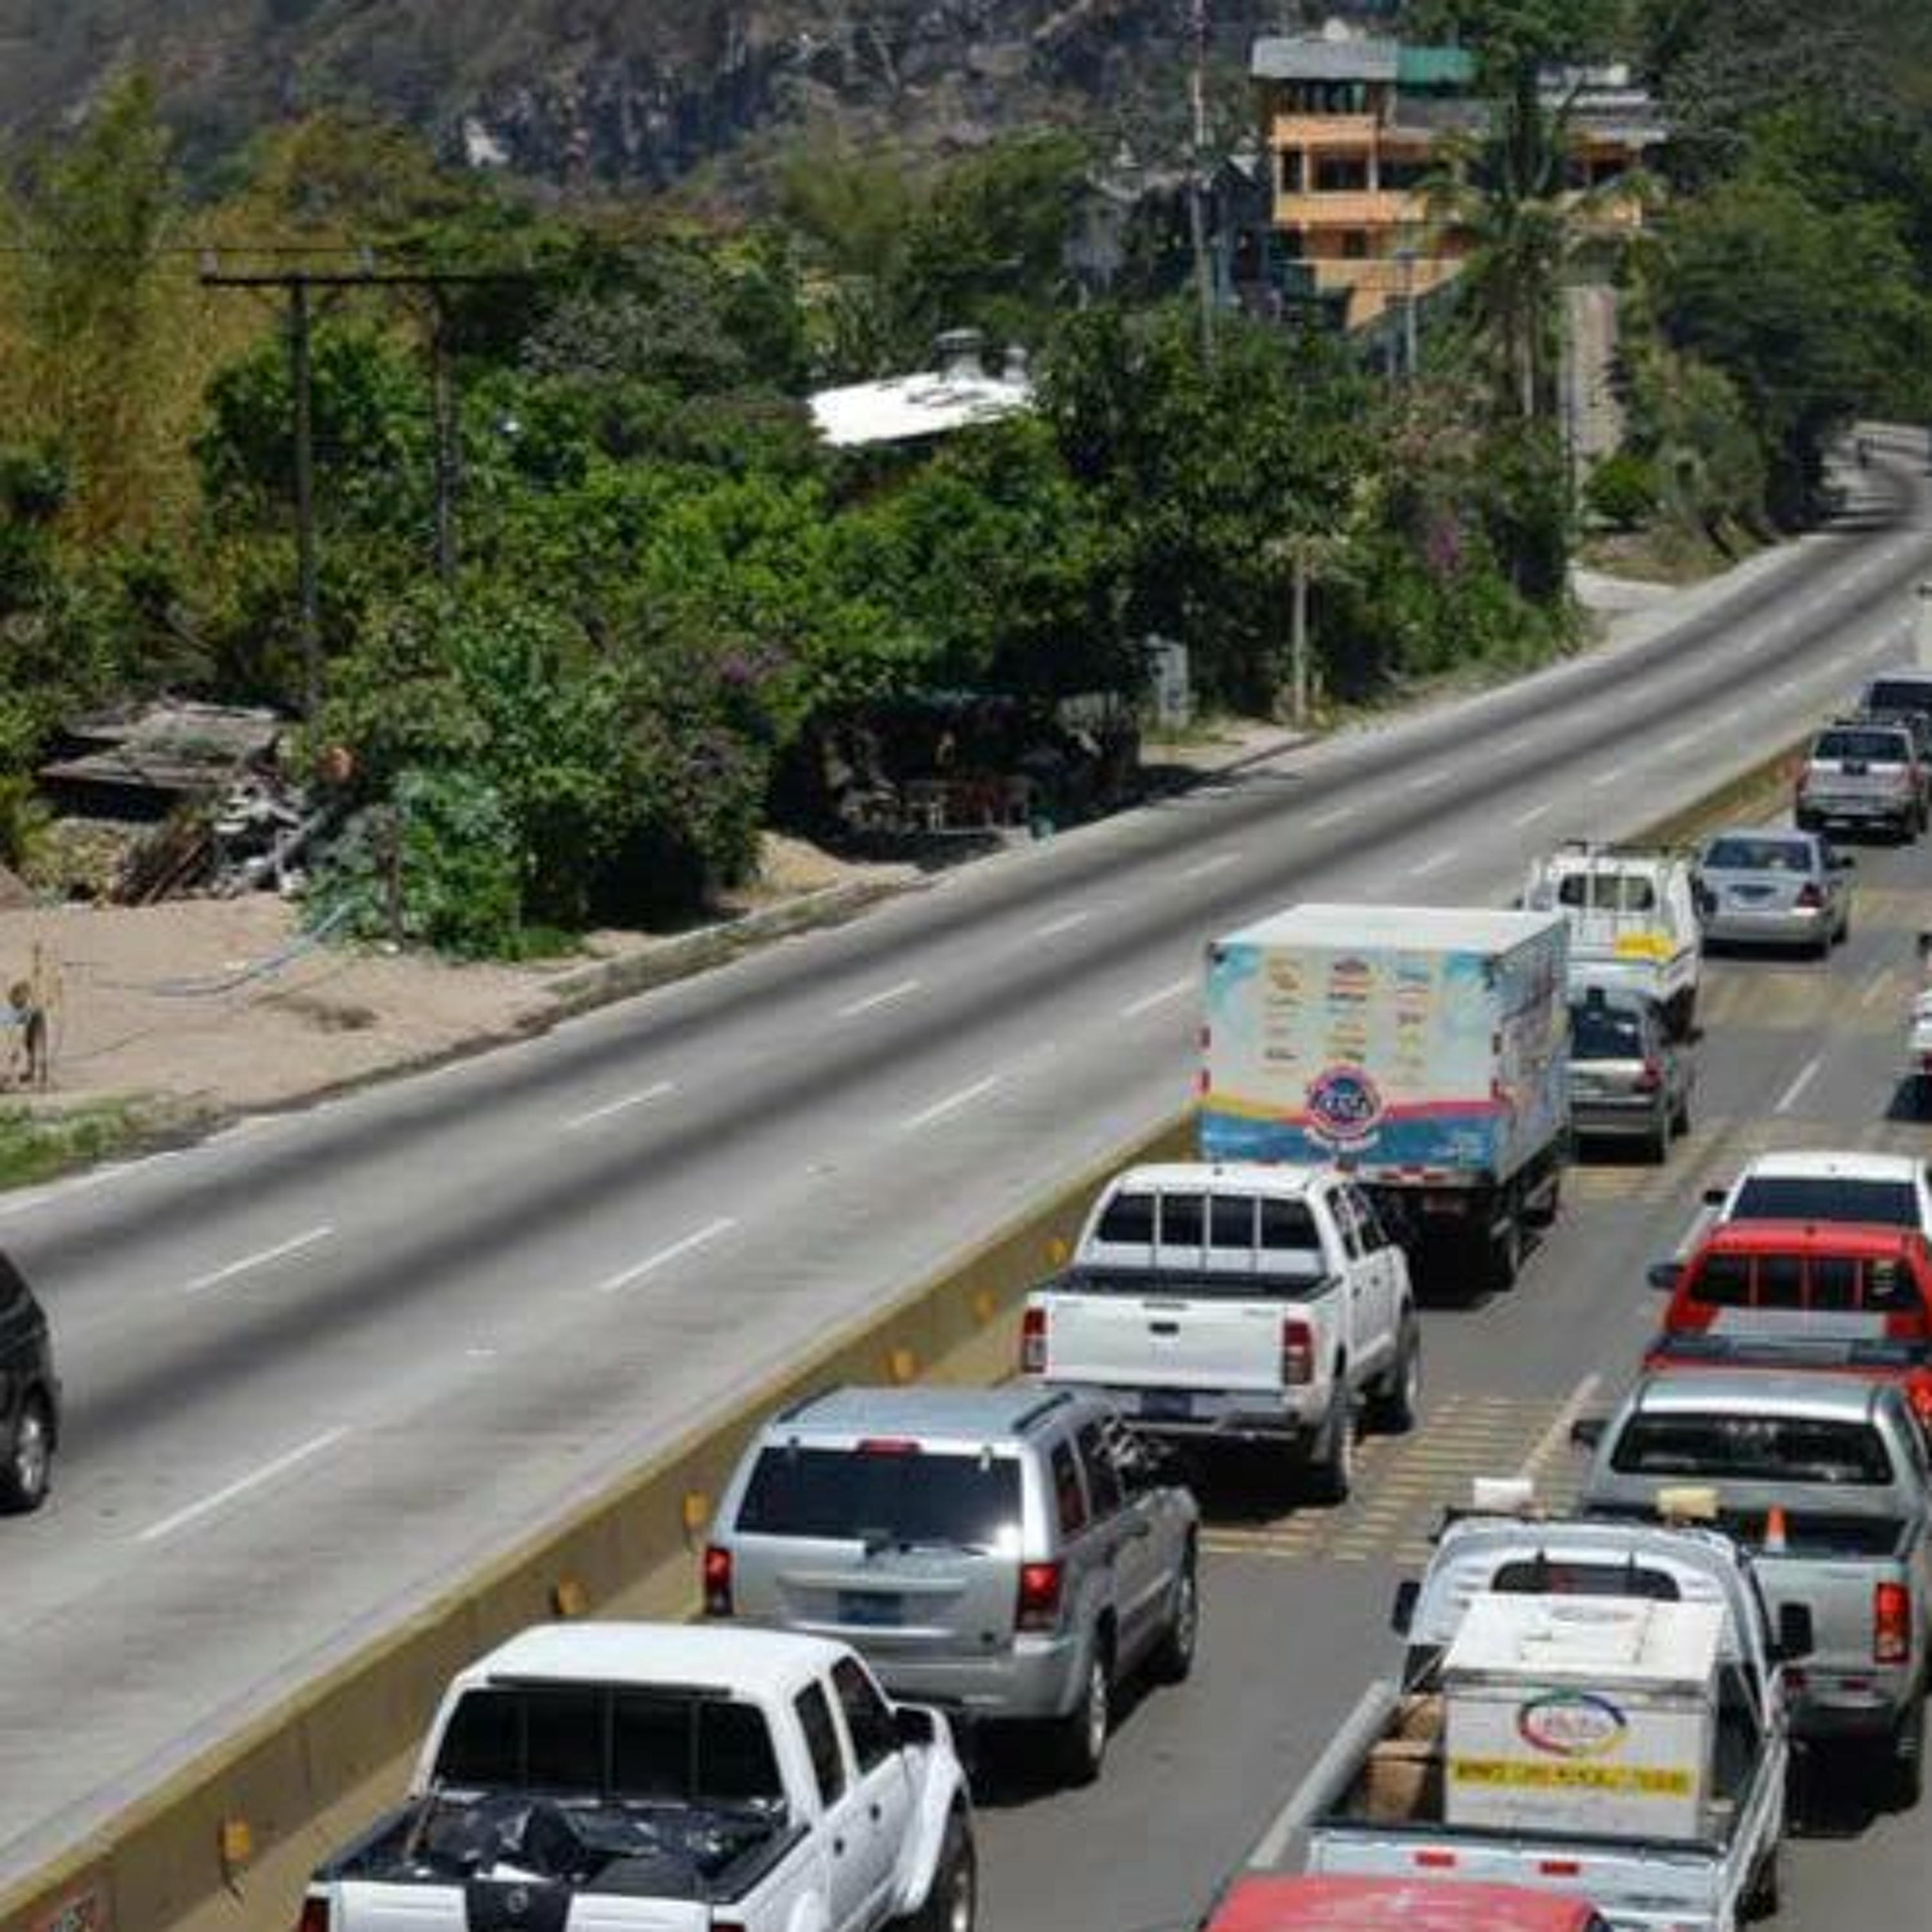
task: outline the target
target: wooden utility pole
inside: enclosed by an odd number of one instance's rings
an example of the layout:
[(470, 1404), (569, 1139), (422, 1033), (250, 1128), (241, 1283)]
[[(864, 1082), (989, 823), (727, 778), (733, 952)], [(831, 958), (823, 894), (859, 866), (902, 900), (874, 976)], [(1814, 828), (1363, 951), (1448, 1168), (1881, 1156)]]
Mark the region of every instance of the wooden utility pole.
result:
[(314, 494), (312, 353), (314, 292), (383, 288), (428, 294), (435, 310), (430, 338), (435, 431), (435, 563), (439, 579), (453, 582), (456, 566), (456, 496), (459, 479), (459, 436), (445, 292), (454, 287), (524, 280), (527, 271), (388, 270), (365, 262), (354, 269), (224, 270), (212, 254), (205, 256), (200, 279), (203, 287), (278, 292), (286, 302), (292, 384), (294, 486), (297, 551), (297, 628), (303, 667), (304, 716), (312, 723), (319, 713), (322, 696)]
[(1206, 74), (1208, 40), (1208, 0), (1191, 0), (1191, 50), (1190, 82), (1191, 131), (1189, 202), (1190, 235), (1204, 359), (1212, 363), (1215, 352), (1216, 290), (1209, 244), (1206, 175), (1208, 140)]

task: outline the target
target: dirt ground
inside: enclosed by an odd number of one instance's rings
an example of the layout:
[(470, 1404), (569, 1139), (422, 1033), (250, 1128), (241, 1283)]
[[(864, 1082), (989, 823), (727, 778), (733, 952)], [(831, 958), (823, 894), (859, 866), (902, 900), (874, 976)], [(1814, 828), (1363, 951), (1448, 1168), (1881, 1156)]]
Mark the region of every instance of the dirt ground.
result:
[[(62, 907), (0, 910), (0, 992), (32, 970), (38, 948), (51, 988), (52, 1108), (105, 1099), (158, 1100), (168, 1112), (235, 1112), (287, 1104), (341, 1082), (422, 1062), (538, 1024), (554, 1006), (559, 982), (598, 958), (620, 958), (666, 942), (638, 933), (591, 934), (582, 955), (527, 965), (458, 965), (419, 956), (313, 944), (303, 938), (296, 908), (268, 894), (234, 900), (184, 900), (148, 908)], [(891, 879), (904, 868), (848, 865), (798, 841), (769, 838), (760, 877), (725, 910), (760, 910), (868, 876)]]

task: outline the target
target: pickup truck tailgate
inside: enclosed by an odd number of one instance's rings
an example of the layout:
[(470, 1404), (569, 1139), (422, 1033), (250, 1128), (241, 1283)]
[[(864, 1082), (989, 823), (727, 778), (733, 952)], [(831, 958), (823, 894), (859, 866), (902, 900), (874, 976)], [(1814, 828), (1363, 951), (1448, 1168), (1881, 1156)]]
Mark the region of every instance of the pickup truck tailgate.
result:
[(1222, 1390), (1276, 1390), (1282, 1388), (1283, 1303), (1277, 1298), (1222, 1291), (1211, 1299), (1180, 1298), (1152, 1288), (1146, 1292), (1046, 1295), (1039, 1300), (1046, 1314), (1046, 1375), (1049, 1379), (1120, 1386)]
[(1599, 1850), (1581, 1842), (1477, 1832), (1443, 1833), (1317, 1823), (1311, 1833), (1306, 1868), (1312, 1874), (1438, 1879), (1508, 1885), (1588, 1898), (1614, 1928), (1656, 1932), (1732, 1925), (1721, 1904), (1726, 1882), (1723, 1860), (1715, 1848), (1662, 1843)]
[[(476, 1928), (546, 1924), (550, 1922), (530, 1910), (551, 1887), (533, 1882), (521, 1887), (492, 1880), (482, 1888), (499, 1896), (493, 1916), (488, 1905), (472, 1916), (467, 1889), (461, 1883), (412, 1884), (350, 1880), (337, 1885), (330, 1932), (473, 1932)], [(564, 1932), (707, 1932), (712, 1922), (710, 1910), (701, 1903), (578, 1892), (569, 1898)], [(500, 1896), (520, 1889), (526, 1894), (526, 1904), (514, 1916), (507, 1916), (509, 1903)]]

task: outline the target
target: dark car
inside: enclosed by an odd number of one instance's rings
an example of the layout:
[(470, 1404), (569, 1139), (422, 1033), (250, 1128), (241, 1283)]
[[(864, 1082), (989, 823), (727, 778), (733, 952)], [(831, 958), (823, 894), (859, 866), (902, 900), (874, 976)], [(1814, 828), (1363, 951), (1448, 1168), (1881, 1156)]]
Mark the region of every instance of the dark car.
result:
[(36, 1509), (46, 1498), (60, 1428), (60, 1385), (54, 1370), (50, 1333), (45, 1315), (18, 1270), (4, 1255), (0, 1255), (0, 1511), (20, 1513)]

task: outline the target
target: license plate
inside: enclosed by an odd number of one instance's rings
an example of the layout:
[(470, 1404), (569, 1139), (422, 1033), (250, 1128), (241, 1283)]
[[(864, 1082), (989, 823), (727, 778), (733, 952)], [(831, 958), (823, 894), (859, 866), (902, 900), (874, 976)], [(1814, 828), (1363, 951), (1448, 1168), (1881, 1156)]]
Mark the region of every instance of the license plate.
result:
[(1191, 1419), (1193, 1413), (1193, 1398), (1185, 1391), (1156, 1390), (1142, 1392), (1141, 1401), (1141, 1414), (1145, 1419), (1173, 1420)]
[(898, 1598), (878, 1593), (840, 1592), (838, 1598), (838, 1620), (843, 1626), (885, 1627), (896, 1626), (903, 1622), (902, 1604)]
[(1732, 896), (1735, 902), (1744, 904), (1760, 904), (1772, 897), (1772, 888), (1761, 886), (1746, 886), (1733, 888)]

